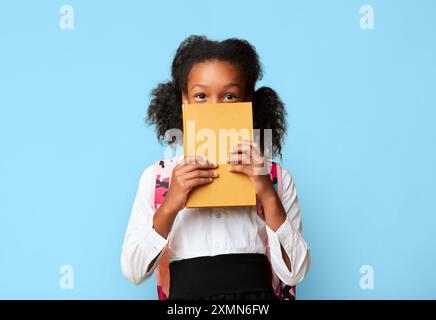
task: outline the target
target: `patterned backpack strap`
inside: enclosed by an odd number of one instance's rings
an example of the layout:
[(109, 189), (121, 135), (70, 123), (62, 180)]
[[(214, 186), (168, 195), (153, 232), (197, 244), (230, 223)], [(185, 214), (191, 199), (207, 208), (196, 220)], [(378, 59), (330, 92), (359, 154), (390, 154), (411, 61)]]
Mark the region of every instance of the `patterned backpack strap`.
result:
[[(295, 300), (296, 296), (296, 290), (295, 286), (289, 286), (282, 282), (274, 272), (272, 272), (272, 284), (276, 295), (279, 299), (284, 300)], [(282, 198), (283, 194), (282, 172), (280, 164), (276, 163), (277, 162), (272, 162), (270, 166), (270, 176), (273, 183), (274, 187), (280, 198)], [(257, 208), (259, 216), (264, 220), (265, 220), (263, 209), (260, 203), (258, 203)], [(269, 256), (269, 251), (267, 253)]]
[[(282, 181), (281, 168), (279, 164), (275, 162), (271, 162), (269, 163), (268, 164), (268, 168), (270, 175), (270, 177), (273, 183), (274, 187), (278, 194), (280, 198), (282, 197), (283, 189)], [(265, 220), (265, 218), (262, 206), (260, 202), (257, 202), (256, 205), (257, 207), (257, 211), (260, 217), (264, 220)]]
[[(154, 205), (155, 210), (157, 210), (164, 200), (168, 190), (171, 180), (172, 169), (177, 165), (178, 156), (170, 159), (160, 160), (155, 162), (155, 187), (152, 202)], [(164, 251), (158, 265), (155, 270), (155, 274), (157, 284), (158, 300), (167, 300), (169, 293), (169, 284), (170, 280), (169, 273), (169, 257), (167, 248), (163, 248)]]

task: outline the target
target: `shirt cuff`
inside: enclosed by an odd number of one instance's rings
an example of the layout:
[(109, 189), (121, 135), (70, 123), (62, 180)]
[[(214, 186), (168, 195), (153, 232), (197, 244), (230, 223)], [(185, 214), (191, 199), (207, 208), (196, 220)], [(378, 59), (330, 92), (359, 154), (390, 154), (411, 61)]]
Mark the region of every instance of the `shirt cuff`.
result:
[(291, 252), (292, 244), (292, 236), (294, 233), (294, 231), (289, 221), (286, 219), (281, 226), (277, 229), (275, 233), (286, 252)]
[(291, 247), (292, 230), (289, 225), (289, 223), (286, 219), (283, 224), (275, 231), (274, 231), (266, 224), (267, 233), (268, 235), (272, 266), (274, 271), (281, 281), (287, 284), (293, 283), (293, 273), (286, 264), (285, 260), (283, 258), (282, 252), (280, 247), (281, 243), (285, 250), (291, 262), (291, 266), (294, 263), (290, 256), (291, 250), (288, 249)]
[(148, 237), (147, 241), (150, 243), (153, 251), (153, 258), (167, 245), (168, 241), (169, 235), (168, 235), (167, 239), (160, 235), (154, 228), (155, 227), (151, 227), (151, 231), (147, 233)]

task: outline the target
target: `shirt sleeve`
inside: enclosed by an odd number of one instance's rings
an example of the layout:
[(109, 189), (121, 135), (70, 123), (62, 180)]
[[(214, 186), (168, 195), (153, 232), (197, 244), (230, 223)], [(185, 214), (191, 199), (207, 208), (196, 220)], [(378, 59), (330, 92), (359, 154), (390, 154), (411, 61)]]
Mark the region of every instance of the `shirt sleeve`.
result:
[[(163, 250), (168, 242), (169, 234), (167, 239), (161, 236), (153, 227), (153, 217), (155, 210), (150, 202), (151, 198), (154, 193), (154, 164), (145, 169), (140, 179), (135, 199), (132, 208), (130, 218), (125, 235), (121, 255), (121, 270), (124, 276), (133, 284), (140, 284), (150, 277), (157, 266), (163, 253)], [(155, 257), (158, 257), (149, 271), (146, 270)]]
[[(282, 168), (283, 194), (281, 198), (284, 209), (286, 213), (286, 219), (280, 227), (274, 232), (267, 224), (266, 226), (270, 250), (272, 268), (281, 281), (291, 286), (301, 282), (309, 269), (311, 262), (310, 249), (303, 237), (302, 230), (302, 224), (298, 199), (295, 185), (291, 175), (286, 169)], [(282, 255), (281, 247), (282, 245), (291, 263), (291, 271), (287, 266)]]

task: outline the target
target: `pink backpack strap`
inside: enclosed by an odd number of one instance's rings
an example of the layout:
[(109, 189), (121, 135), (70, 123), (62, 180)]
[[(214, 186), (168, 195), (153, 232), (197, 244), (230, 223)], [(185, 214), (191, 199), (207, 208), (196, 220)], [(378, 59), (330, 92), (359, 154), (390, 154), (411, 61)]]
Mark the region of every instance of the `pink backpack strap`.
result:
[[(174, 157), (174, 158), (156, 161), (154, 166), (155, 168), (155, 189), (154, 189), (152, 202), (156, 211), (163, 202), (168, 191), (171, 180), (172, 171), (177, 164), (179, 159), (178, 157)], [(155, 274), (157, 284), (158, 300), (167, 300), (169, 293), (169, 260), (167, 247), (165, 249), (159, 263), (155, 270)]]
[[(270, 173), (270, 177), (273, 183), (274, 187), (280, 198), (282, 197), (283, 191), (282, 177), (281, 172), (281, 168), (279, 164), (275, 162), (271, 162), (268, 164), (268, 168)], [(265, 220), (263, 209), (259, 201), (256, 203), (258, 215), (264, 220)]]
[(155, 187), (153, 201), (155, 209), (156, 211), (163, 202), (169, 187), (171, 176), (172, 170), (174, 166), (171, 165), (174, 163), (169, 160), (160, 160), (155, 162)]
[[(282, 300), (295, 300), (296, 296), (296, 287), (287, 285), (280, 280), (276, 274), (272, 271), (272, 282), (275, 293), (278, 298)], [(278, 194), (281, 199), (283, 195), (283, 191), (282, 170), (280, 164), (275, 162), (271, 162), (270, 174), (274, 187)], [(261, 205), (258, 205), (258, 212), (264, 221), (265, 219), (264, 214)], [(269, 251), (267, 253), (269, 256)]]

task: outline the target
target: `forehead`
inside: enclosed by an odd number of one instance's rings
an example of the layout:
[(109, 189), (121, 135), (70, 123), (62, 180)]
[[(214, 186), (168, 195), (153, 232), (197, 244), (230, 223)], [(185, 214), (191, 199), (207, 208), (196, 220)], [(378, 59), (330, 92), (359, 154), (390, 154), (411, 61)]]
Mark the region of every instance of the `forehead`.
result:
[(245, 77), (243, 72), (240, 66), (236, 64), (225, 61), (214, 60), (210, 61), (207, 61), (194, 64), (189, 73), (188, 78), (188, 88), (196, 84), (200, 84), (210, 86), (214, 86), (225, 85), (229, 83), (236, 83), (243, 86), (245, 82)]

